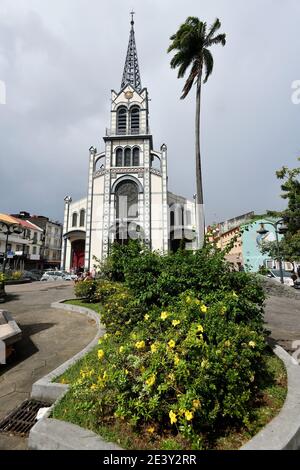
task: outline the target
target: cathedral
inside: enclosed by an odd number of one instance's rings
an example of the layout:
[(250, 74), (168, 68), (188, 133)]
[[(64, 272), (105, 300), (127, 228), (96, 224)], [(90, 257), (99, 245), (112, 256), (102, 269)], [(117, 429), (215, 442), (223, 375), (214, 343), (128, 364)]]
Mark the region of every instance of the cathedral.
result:
[(164, 143), (159, 150), (154, 150), (152, 136), (149, 127), (149, 101), (147, 88), (142, 87), (135, 39), (134, 22), (132, 17), (128, 48), (120, 90), (111, 92), (110, 128), (105, 132), (103, 151), (99, 152), (93, 146), (89, 150), (89, 163), (87, 197), (74, 202), (70, 196), (65, 197), (63, 240), (61, 268), (68, 271), (82, 269), (92, 271), (95, 257), (101, 260), (108, 256), (112, 243), (126, 244), (130, 239), (140, 239), (151, 249), (164, 253), (177, 250), (183, 243), (192, 250), (195, 246), (195, 202), (174, 194), (168, 191), (167, 156), (167, 147)]

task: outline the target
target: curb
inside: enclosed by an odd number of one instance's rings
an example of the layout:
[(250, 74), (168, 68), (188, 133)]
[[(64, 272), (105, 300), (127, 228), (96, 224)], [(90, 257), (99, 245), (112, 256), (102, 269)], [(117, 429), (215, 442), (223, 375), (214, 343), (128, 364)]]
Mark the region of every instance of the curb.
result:
[[(52, 372), (33, 384), (31, 397), (46, 400), (53, 404), (44, 417), (31, 429), (28, 442), (30, 450), (123, 450), (115, 444), (104, 441), (99, 435), (73, 424), (49, 418), (56, 401), (61, 399), (68, 390), (68, 385), (52, 383), (53, 379), (63, 373), (96, 345), (100, 337), (104, 332), (104, 327), (101, 325), (99, 315), (89, 309), (56, 302), (50, 307), (69, 310), (84, 314), (96, 321), (98, 328), (97, 334), (93, 341), (84, 349)], [(250, 441), (240, 448), (240, 450), (296, 450), (300, 448), (300, 365), (281, 347), (276, 344), (272, 351), (283, 361), (287, 371), (288, 385), (287, 397), (280, 413), (255, 436)]]
[(246, 444), (239, 449), (242, 450), (296, 450), (300, 449), (300, 365), (281, 347), (277, 344), (273, 349), (274, 353), (283, 361), (287, 371), (288, 383), (288, 388), (286, 400), (279, 414), (255, 436)]
[(54, 370), (34, 383), (32, 387), (31, 398), (42, 401), (53, 403), (59, 398), (61, 398), (68, 391), (68, 385), (61, 384), (53, 382), (53, 379), (61, 375), (71, 366), (97, 345), (99, 339), (105, 332), (105, 328), (101, 323), (99, 314), (87, 308), (63, 303), (68, 299), (66, 299), (51, 304), (51, 308), (70, 311), (85, 315), (95, 321), (97, 326), (97, 332), (94, 338), (83, 350), (78, 353)]
[(30, 432), (28, 444), (30, 450), (122, 450), (120, 447), (113, 443), (105, 441), (98, 435), (90, 431), (73, 424), (50, 418), (46, 418), (40, 420), (32, 429)]
[(34, 425), (30, 432), (28, 442), (28, 448), (31, 450), (123, 450), (117, 444), (105, 441), (98, 435), (90, 431), (70, 423), (50, 418), (51, 412), (57, 402), (60, 401), (68, 390), (69, 385), (54, 383), (51, 381), (62, 374), (72, 365), (97, 345), (99, 339), (105, 332), (104, 326), (100, 323), (100, 316), (94, 311), (84, 307), (75, 306), (70, 304), (64, 304), (65, 300), (52, 303), (50, 307), (71, 311), (85, 315), (95, 320), (98, 328), (95, 338), (81, 351), (53, 371), (34, 383), (32, 389), (31, 397), (39, 400), (48, 401), (53, 404), (47, 411), (43, 418)]

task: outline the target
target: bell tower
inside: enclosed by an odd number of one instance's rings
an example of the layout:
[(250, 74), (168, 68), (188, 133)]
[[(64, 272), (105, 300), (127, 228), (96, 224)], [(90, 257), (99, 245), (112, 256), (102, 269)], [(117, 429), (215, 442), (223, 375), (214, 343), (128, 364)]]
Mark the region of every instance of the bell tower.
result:
[(88, 202), (90, 209), (87, 215), (90, 225), (87, 229), (86, 246), (86, 269), (90, 268), (93, 255), (102, 258), (108, 256), (110, 244), (115, 242), (126, 243), (129, 238), (140, 238), (152, 249), (164, 252), (168, 251), (168, 216), (167, 193), (167, 149), (164, 144), (159, 151), (153, 151), (153, 139), (149, 126), (149, 107), (148, 92), (146, 88), (142, 88), (135, 38), (134, 23), (132, 11), (129, 40), (120, 91), (111, 90), (111, 102), (110, 125), (104, 136), (105, 150), (99, 155), (95, 148), (90, 153), (90, 164)]

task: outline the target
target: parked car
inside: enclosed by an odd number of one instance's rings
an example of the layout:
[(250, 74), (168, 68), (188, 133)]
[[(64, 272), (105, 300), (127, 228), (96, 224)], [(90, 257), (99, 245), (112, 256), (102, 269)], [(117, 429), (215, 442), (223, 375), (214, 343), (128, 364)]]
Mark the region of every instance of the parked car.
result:
[(294, 282), (294, 286), (292, 286), (296, 289), (299, 289), (300, 291), (300, 279), (299, 278)]
[[(294, 286), (294, 282), (292, 278), (291, 277), (291, 272), (283, 270), (283, 276), (284, 284), (292, 287)], [(277, 282), (281, 282), (280, 270), (279, 272), (279, 270), (271, 269), (273, 270), (269, 270), (268, 277), (273, 279), (277, 281)]]
[(41, 281), (51, 281), (64, 280), (64, 276), (62, 272), (60, 271), (50, 271), (51, 270), (44, 272), (44, 273), (41, 278)]
[(36, 273), (38, 272), (30, 271), (24, 271), (22, 275), (22, 278), (25, 279), (30, 279), (32, 281), (39, 281), (41, 279), (42, 273), (40, 274)]
[(41, 281), (52, 281), (63, 280), (67, 281), (76, 280), (77, 278), (77, 276), (72, 274), (67, 273), (67, 272), (55, 270), (56, 271), (48, 271), (44, 272), (43, 276), (41, 277)]

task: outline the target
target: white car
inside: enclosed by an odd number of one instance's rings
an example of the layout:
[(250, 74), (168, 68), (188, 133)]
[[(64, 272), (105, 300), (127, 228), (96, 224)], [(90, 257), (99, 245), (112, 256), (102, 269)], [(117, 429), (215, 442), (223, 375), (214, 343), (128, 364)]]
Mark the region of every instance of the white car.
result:
[(61, 271), (46, 271), (43, 275), (41, 279), (41, 281), (49, 281), (68, 280), (73, 280), (70, 275)]

